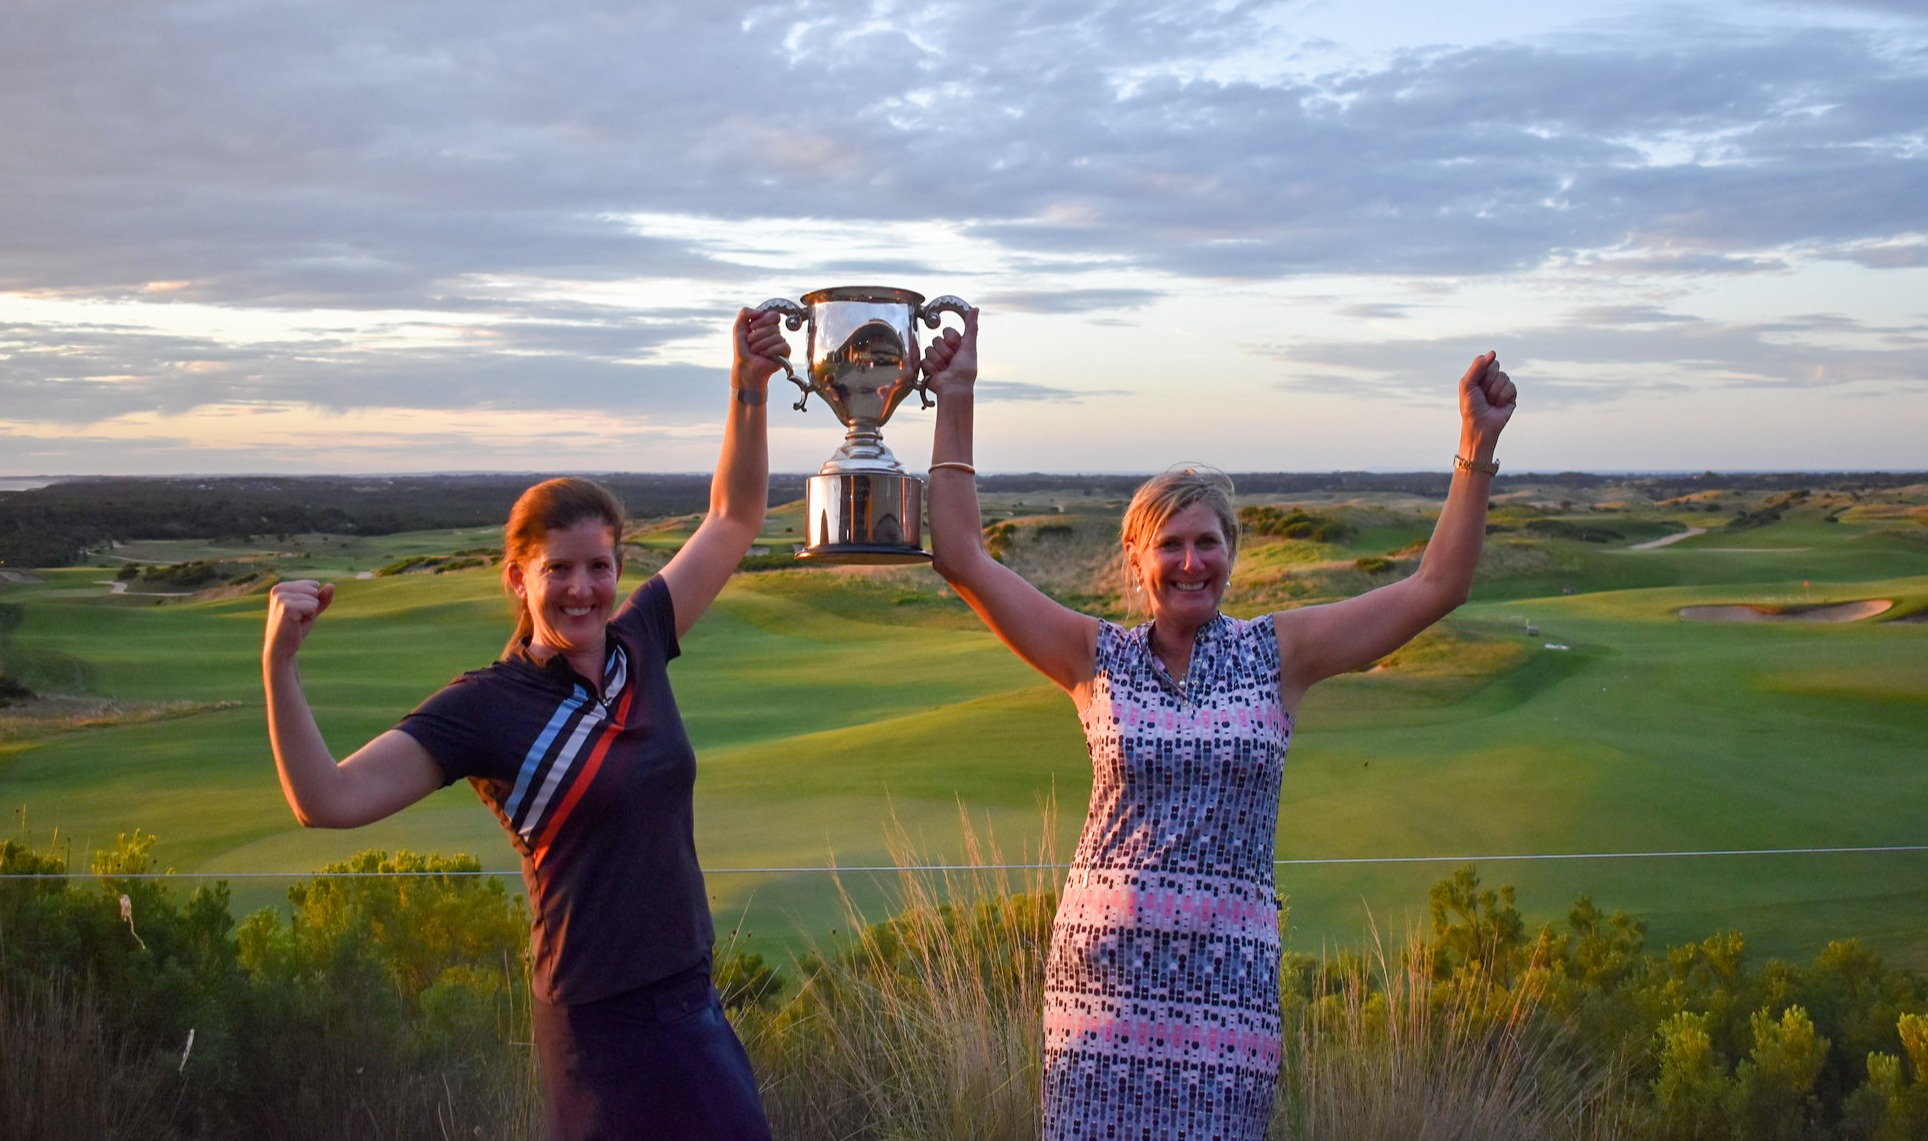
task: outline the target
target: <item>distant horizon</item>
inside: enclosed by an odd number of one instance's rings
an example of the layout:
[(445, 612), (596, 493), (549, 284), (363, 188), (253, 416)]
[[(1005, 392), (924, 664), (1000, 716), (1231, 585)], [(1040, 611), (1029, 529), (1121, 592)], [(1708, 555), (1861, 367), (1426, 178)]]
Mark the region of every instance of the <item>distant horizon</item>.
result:
[[(388, 479), (431, 479), (442, 478), (594, 476), (712, 478), (710, 471), (658, 471), (605, 468), (556, 468), (552, 469), (452, 469), (432, 471), (237, 472), (80, 473), (51, 475), (0, 476), (0, 492), (27, 490), (56, 483), (95, 480)], [(1902, 476), (1919, 475), (1928, 481), (1928, 468), (1768, 468), (1592, 469), (1583, 468), (1502, 470), (1499, 478), (1575, 476), (1645, 478), (1712, 476)], [(1233, 478), (1244, 476), (1449, 475), (1449, 466), (1434, 468), (1220, 469)], [(1165, 469), (1063, 470), (1026, 469), (992, 470), (980, 468), (978, 475), (991, 479), (1032, 476), (1051, 478), (1144, 478)], [(817, 471), (816, 470), (770, 471), (770, 479), (807, 479)], [(925, 477), (921, 469), (906, 469), (911, 476)]]

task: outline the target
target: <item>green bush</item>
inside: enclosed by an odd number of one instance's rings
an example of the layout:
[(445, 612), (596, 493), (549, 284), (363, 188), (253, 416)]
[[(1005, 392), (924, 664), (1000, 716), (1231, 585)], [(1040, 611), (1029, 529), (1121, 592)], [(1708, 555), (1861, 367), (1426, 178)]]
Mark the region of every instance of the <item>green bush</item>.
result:
[(26, 686), (5, 673), (0, 673), (0, 709), (18, 702), (30, 701), (37, 695)]
[(988, 525), (983, 530), (985, 549), (992, 558), (1000, 562), (1006, 561), (1017, 530), (1017, 525), (1007, 522)]
[(1604, 543), (1625, 539), (1623, 532), (1591, 524), (1584, 524), (1562, 519), (1545, 518), (1529, 520), (1524, 526), (1528, 532), (1545, 537), (1595, 543)]
[(1282, 509), (1271, 504), (1240, 508), (1236, 518), (1243, 529), (1255, 535), (1324, 542), (1340, 542), (1354, 534), (1353, 528), (1337, 516), (1309, 512), (1301, 508)]
[(1782, 517), (1781, 511), (1771, 506), (1755, 511), (1741, 511), (1725, 525), (1725, 529), (1735, 531), (1752, 529), (1772, 524), (1780, 521)]
[(771, 571), (793, 569), (800, 565), (793, 554), (786, 552), (747, 555), (739, 562), (737, 570), (748, 573), (757, 573)]
[(198, 560), (176, 564), (139, 566), (137, 573), (140, 581), (146, 584), (186, 590), (197, 590), (245, 577), (254, 577), (258, 573), (234, 563), (205, 560)]

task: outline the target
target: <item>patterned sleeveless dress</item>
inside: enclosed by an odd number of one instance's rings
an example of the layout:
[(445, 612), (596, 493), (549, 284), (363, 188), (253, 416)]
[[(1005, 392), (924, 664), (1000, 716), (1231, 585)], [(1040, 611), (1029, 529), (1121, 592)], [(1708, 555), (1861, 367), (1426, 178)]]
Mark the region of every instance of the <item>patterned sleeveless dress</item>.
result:
[(1054, 921), (1044, 995), (1043, 1114), (1045, 1141), (1263, 1140), (1272, 1111), (1281, 1054), (1278, 906), (1274, 883), (1274, 841), (1283, 769), (1293, 723), (1280, 704), (1277, 639), (1269, 616), (1248, 623), (1220, 615), (1197, 633), (1186, 679), (1175, 681), (1149, 647), (1150, 624), (1129, 631), (1101, 621), (1092, 698), (1081, 716), (1095, 772), (1091, 806)]

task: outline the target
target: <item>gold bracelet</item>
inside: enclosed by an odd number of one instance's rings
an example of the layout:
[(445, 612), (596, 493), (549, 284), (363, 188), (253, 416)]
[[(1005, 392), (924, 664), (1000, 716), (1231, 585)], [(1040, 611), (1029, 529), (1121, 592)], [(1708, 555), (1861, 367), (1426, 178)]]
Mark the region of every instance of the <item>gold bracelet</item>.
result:
[(1492, 476), (1498, 473), (1500, 465), (1497, 461), (1477, 461), (1469, 460), (1456, 454), (1454, 458), (1454, 468)]
[(929, 465), (929, 470), (933, 472), (942, 469), (958, 470), (974, 476), (976, 472), (975, 467), (970, 463), (958, 461), (945, 461), (941, 462), (934, 462)]

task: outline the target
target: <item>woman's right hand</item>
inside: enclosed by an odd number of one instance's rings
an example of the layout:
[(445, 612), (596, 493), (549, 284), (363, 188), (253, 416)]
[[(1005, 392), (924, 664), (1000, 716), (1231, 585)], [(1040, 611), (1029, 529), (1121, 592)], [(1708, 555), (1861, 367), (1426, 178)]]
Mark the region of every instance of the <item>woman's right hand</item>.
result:
[(762, 391), (776, 372), (782, 370), (790, 352), (790, 346), (781, 331), (782, 314), (774, 311), (760, 312), (742, 307), (735, 319), (733, 327), (734, 352), (731, 381), (734, 387)]
[(971, 308), (963, 313), (964, 330), (947, 329), (932, 340), (923, 357), (922, 367), (928, 388), (936, 394), (940, 403), (949, 395), (965, 396), (972, 393), (977, 375), (977, 328), (978, 310)]
[(335, 584), (306, 580), (295, 580), (278, 583), (270, 589), (263, 657), (273, 660), (288, 661), (295, 656), (319, 614), (327, 608), (334, 596)]

